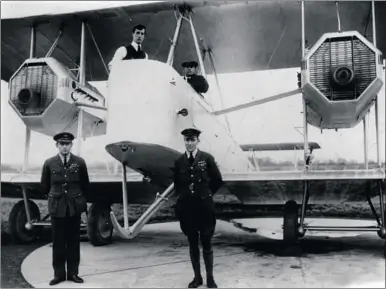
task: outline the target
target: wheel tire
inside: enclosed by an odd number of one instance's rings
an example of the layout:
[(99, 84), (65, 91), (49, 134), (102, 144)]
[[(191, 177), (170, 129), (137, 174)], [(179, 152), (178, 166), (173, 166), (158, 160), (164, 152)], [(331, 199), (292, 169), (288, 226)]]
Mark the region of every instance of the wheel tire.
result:
[[(21, 200), (15, 204), (12, 209), (9, 216), (9, 228), (11, 236), (13, 242), (17, 244), (27, 244), (32, 242), (38, 238), (41, 234), (42, 230), (42, 226), (35, 226), (30, 230), (26, 230), (25, 226), (28, 221), (25, 207), (24, 200)], [(32, 201), (28, 199), (28, 205), (30, 210), (31, 216), (31, 220), (36, 220), (40, 221), (40, 211), (37, 205)]]
[(384, 257), (386, 260), (386, 241), (384, 241)]
[(95, 246), (102, 246), (112, 243), (112, 238), (113, 228), (110, 216), (111, 207), (109, 205), (105, 205), (100, 203), (93, 203), (89, 209), (87, 223), (87, 232), (90, 243)]
[(299, 223), (298, 222), (298, 207), (296, 202), (292, 200), (291, 200), (287, 202), (286, 203), (284, 209), (284, 222), (283, 235), (283, 239), (286, 244), (293, 244), (297, 243), (299, 237), (298, 230)]
[[(384, 238), (383, 237), (384, 241), (384, 257), (386, 260), (386, 239)], [(384, 212), (384, 220), (386, 220), (386, 207), (385, 205)], [(386, 230), (386, 224), (383, 224), (383, 225)]]

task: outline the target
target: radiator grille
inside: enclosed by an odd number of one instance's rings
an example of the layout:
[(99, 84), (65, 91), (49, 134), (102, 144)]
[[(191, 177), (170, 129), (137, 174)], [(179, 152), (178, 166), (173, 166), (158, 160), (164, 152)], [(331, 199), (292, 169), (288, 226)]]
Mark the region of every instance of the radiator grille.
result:
[[(371, 83), (376, 77), (376, 56), (374, 52), (355, 36), (349, 36), (351, 37), (331, 38), (326, 40), (315, 52), (310, 58), (309, 66), (310, 80), (313, 85), (330, 100), (334, 101), (351, 100), (357, 99)], [(354, 73), (354, 80), (351, 86), (344, 87), (334, 87), (332, 74), (335, 69), (340, 66), (348, 66)]]
[[(41, 115), (56, 97), (57, 89), (57, 77), (46, 63), (36, 63), (32, 64), (27, 64), (14, 76), (10, 82), (10, 99), (11, 101), (23, 116), (36, 115)], [(21, 103), (18, 98), (18, 93), (23, 89), (31, 89), (40, 96), (34, 101), (30, 103), (26, 106)]]

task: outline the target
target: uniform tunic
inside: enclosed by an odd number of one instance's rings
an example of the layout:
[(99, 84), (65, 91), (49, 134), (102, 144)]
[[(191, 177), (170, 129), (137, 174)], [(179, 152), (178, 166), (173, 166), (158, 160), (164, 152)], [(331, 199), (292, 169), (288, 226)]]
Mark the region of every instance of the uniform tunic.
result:
[(181, 155), (175, 162), (174, 181), (176, 193), (179, 196), (176, 204), (176, 214), (180, 221), (181, 229), (185, 235), (189, 235), (190, 233), (199, 231), (211, 235), (214, 233), (216, 222), (215, 210), (212, 196), (219, 189), (222, 184), (222, 177), (213, 157), (208, 153), (198, 150), (193, 163), (191, 165), (186, 154)]
[(80, 258), (80, 230), (81, 214), (87, 210), (86, 194), (89, 183), (87, 168), (85, 161), (81, 158), (71, 154), (66, 165), (64, 163), (59, 155), (53, 157), (47, 160), (44, 164), (42, 172), (41, 181), (45, 194), (48, 195), (48, 210), (51, 218), (53, 245), (53, 257), (52, 264), (54, 269), (55, 277), (65, 277), (66, 273), (65, 266), (67, 262), (67, 275), (72, 276), (78, 274)]
[(72, 154), (71, 153), (67, 166), (64, 165), (59, 155), (50, 158), (44, 163), (42, 172), (41, 181), (46, 195), (48, 195), (48, 210), (51, 217), (63, 218), (66, 217), (66, 211), (68, 210), (70, 216), (83, 213), (87, 210), (86, 195), (85, 197), (89, 183), (89, 178), (85, 161), (81, 158)]

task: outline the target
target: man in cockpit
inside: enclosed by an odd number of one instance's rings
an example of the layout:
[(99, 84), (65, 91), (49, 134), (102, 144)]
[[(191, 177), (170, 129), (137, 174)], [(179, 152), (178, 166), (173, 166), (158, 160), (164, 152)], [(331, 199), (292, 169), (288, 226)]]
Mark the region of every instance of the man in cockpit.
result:
[(205, 78), (201, 75), (197, 75), (198, 63), (195, 61), (189, 61), (181, 63), (183, 68), (184, 68), (184, 78), (192, 87), (199, 94), (207, 92), (209, 87), (208, 83)]
[(130, 45), (126, 46), (122, 46), (117, 49), (112, 59), (109, 64), (109, 68), (110, 72), (111, 70), (112, 65), (118, 61), (133, 59), (148, 59), (148, 55), (142, 50), (142, 44), (145, 38), (146, 32), (146, 27), (143, 25), (139, 24), (134, 27), (132, 31), (132, 41)]

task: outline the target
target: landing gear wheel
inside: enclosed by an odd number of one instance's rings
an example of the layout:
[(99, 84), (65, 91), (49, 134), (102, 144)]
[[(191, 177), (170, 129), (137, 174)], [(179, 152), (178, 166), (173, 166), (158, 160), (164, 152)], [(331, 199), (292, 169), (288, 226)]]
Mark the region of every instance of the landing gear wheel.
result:
[(283, 230), (284, 252), (285, 255), (297, 255), (299, 250), (298, 243), (299, 234), (298, 233), (298, 229), (299, 225), (298, 220), (298, 207), (296, 202), (292, 200), (287, 201), (284, 207), (284, 223)]
[[(35, 226), (28, 224), (26, 210), (23, 199), (14, 205), (10, 213), (9, 218), (9, 228), (12, 239), (13, 242), (19, 244), (27, 244), (32, 242), (41, 235), (42, 230), (42, 226)], [(37, 205), (32, 201), (28, 199), (28, 205), (30, 212), (31, 220), (35, 220), (40, 221), (40, 211)], [(26, 227), (27, 223), (29, 228)]]
[(87, 233), (91, 244), (95, 246), (101, 246), (109, 244), (112, 242), (112, 238), (113, 228), (110, 217), (111, 206), (99, 203), (93, 203), (89, 208), (87, 224)]
[[(381, 233), (381, 238), (385, 239), (384, 240), (384, 257), (386, 260), (386, 241), (385, 234), (382, 234)], [(384, 210), (384, 220), (386, 220), (386, 207)], [(384, 232), (386, 229), (386, 224), (383, 224), (384, 229), (383, 232), (384, 233)]]
[(283, 239), (286, 244), (293, 244), (297, 242), (299, 237), (298, 232), (298, 209), (297, 204), (295, 201), (289, 200), (291, 201), (286, 202), (284, 209), (284, 222), (283, 235)]

